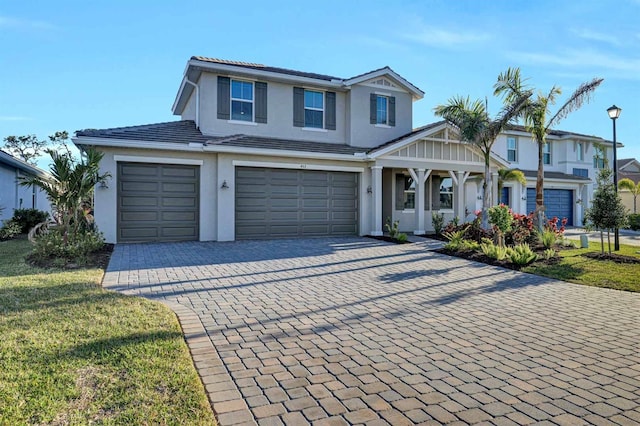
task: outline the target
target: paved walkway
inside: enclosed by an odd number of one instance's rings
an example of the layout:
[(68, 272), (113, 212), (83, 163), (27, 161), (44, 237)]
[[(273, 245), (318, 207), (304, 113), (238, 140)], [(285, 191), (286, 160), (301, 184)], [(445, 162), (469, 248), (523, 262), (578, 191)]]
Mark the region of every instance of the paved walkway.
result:
[(117, 245), (104, 281), (105, 287), (166, 302), (178, 310), (198, 368), (222, 425), (239, 423), (280, 424), (472, 424), (640, 424), (640, 295), (565, 283), (440, 255), (427, 250), (428, 241), (404, 245), (392, 245), (371, 239), (345, 238), (223, 243), (196, 243)]

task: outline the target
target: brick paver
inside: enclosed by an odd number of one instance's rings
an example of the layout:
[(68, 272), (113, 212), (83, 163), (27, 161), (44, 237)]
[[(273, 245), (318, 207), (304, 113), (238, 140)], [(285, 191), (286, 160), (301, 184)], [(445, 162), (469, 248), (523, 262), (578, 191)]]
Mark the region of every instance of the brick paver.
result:
[(195, 361), (221, 424), (251, 423), (266, 424), (344, 424), (362, 422), (370, 424), (459, 423), (527, 424), (531, 423), (574, 424), (599, 422), (630, 423), (640, 420), (640, 295), (565, 283), (440, 255), (428, 250), (428, 242), (395, 246), (362, 237), (227, 243), (193, 243), (117, 245), (103, 283), (106, 288), (162, 301), (177, 311)]

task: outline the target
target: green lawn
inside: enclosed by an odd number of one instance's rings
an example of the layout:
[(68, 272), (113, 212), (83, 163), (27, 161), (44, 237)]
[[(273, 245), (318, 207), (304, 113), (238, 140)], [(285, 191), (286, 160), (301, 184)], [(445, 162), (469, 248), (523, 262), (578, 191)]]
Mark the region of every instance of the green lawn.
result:
[(23, 259), (31, 248), (27, 240), (0, 241), (0, 424), (199, 424), (216, 424), (203, 388), (194, 368), (175, 315), (162, 304), (106, 291), (99, 286), (103, 271), (99, 269), (65, 271), (36, 269), (26, 264)]
[[(591, 242), (588, 249), (560, 250), (561, 262), (552, 266), (534, 264), (523, 269), (523, 271), (571, 282), (593, 286), (638, 292), (640, 292), (640, 264), (621, 264), (610, 261), (594, 260), (580, 255), (586, 252), (600, 252), (600, 243)], [(640, 247), (634, 246), (621, 245), (619, 254), (640, 258)], [(608, 249), (605, 240), (605, 251)]]

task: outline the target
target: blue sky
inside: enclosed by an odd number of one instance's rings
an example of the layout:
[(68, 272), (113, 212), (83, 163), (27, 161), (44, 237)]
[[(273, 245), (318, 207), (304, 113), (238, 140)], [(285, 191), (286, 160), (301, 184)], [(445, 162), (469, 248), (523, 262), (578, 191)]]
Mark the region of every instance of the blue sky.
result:
[(2, 2), (0, 6), (0, 137), (35, 133), (42, 138), (59, 130), (115, 127), (175, 120), (170, 111), (187, 60), (193, 55), (232, 59), (347, 77), (387, 65), (426, 92), (425, 98), (414, 104), (414, 123), (416, 127), (436, 120), (432, 113), (433, 107), (458, 94), (489, 98), (489, 107), (496, 112), (501, 104), (490, 95), (497, 75), (508, 67), (518, 66), (533, 85), (546, 92), (554, 83), (565, 89), (559, 105), (579, 84), (597, 76), (605, 79), (591, 101), (560, 124), (561, 129), (611, 138), (613, 128), (605, 110), (614, 103), (624, 110), (617, 124), (619, 140), (627, 145), (619, 151), (619, 158), (640, 157), (640, 26), (640, 0), (598, 1), (452, 1), (279, 1), (234, 2), (200, 1), (123, 1), (95, 2), (62, 0), (53, 2), (40, 1)]

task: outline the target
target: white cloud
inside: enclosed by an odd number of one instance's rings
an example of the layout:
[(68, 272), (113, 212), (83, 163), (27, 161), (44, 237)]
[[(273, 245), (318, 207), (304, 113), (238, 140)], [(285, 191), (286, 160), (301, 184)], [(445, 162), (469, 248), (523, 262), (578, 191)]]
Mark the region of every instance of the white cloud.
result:
[(461, 31), (423, 26), (419, 29), (408, 33), (402, 34), (403, 38), (434, 47), (442, 47), (449, 48), (481, 43), (491, 40), (493, 36), (487, 33), (479, 32)]
[(7, 29), (36, 30), (52, 30), (57, 28), (57, 27), (45, 21), (33, 20), (21, 19), (12, 17), (4, 16), (0, 16), (0, 29), (7, 28)]
[(512, 52), (508, 55), (515, 60), (534, 65), (548, 65), (557, 66), (574, 69), (587, 68), (602, 72), (602, 71), (615, 72), (618, 76), (631, 78), (635, 79), (640, 78), (640, 59), (636, 58), (623, 57), (599, 52), (594, 50), (578, 50), (573, 49), (555, 53), (518, 52)]
[(588, 29), (575, 29), (571, 31), (577, 36), (582, 39), (594, 41), (601, 42), (616, 46), (620, 46), (622, 44), (618, 37), (613, 35), (599, 32)]

